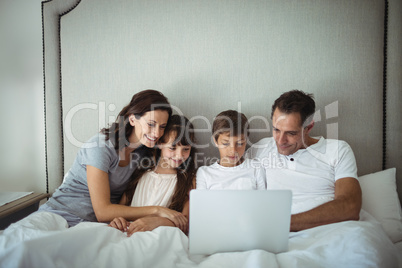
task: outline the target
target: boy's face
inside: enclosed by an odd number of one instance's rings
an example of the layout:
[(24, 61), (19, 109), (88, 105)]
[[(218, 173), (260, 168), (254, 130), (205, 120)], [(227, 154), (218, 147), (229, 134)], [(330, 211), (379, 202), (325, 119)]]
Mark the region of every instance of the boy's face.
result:
[(227, 167), (231, 167), (236, 166), (241, 163), (240, 161), (244, 154), (247, 143), (247, 138), (245, 135), (237, 136), (230, 136), (230, 133), (223, 133), (219, 135), (217, 140), (215, 140), (215, 143), (218, 148), (220, 155), (220, 165)]

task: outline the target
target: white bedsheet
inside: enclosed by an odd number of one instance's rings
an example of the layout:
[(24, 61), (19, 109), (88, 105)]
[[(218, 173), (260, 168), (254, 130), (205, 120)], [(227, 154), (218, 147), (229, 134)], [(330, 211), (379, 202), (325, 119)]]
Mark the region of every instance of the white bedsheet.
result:
[(128, 238), (126, 234), (101, 223), (81, 223), (74, 227), (68, 229), (66, 222), (62, 217), (48, 212), (38, 212), (31, 215), (7, 228), (0, 236), (0, 267), (144, 267), (282, 267), (286, 268), (291, 267), (402, 267), (402, 258), (401, 253), (386, 235), (378, 223), (367, 213), (362, 212), (362, 221), (351, 221), (327, 225), (295, 233), (290, 233), (289, 251), (281, 254), (275, 254), (260, 250), (253, 250), (244, 252), (222, 253), (209, 256), (189, 255), (188, 250), (188, 237), (177, 228), (169, 227), (160, 227), (151, 232), (145, 232), (137, 233)]

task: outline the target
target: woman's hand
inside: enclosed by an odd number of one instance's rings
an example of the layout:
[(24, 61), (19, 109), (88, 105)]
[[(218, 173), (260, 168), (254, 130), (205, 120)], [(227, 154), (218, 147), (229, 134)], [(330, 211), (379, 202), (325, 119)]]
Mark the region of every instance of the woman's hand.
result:
[(127, 231), (130, 224), (127, 220), (121, 217), (116, 217), (118, 218), (115, 218), (110, 222), (108, 226), (115, 228), (123, 232)]
[(180, 229), (185, 233), (187, 233), (188, 227), (188, 220), (186, 216), (185, 216), (181, 213), (174, 210), (169, 209), (164, 207), (158, 207), (158, 209), (157, 216), (164, 217), (170, 220), (174, 225)]

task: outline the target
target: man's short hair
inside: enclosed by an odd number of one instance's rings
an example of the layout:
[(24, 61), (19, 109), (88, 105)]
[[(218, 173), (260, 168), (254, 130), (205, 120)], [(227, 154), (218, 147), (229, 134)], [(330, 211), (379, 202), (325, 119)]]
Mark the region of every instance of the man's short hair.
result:
[(249, 134), (249, 125), (247, 117), (242, 113), (240, 113), (234, 110), (228, 110), (220, 113), (216, 116), (213, 122), (212, 130), (212, 134), (215, 140), (218, 140), (219, 135), (225, 133), (229, 133), (230, 136), (236, 136), (245, 135), (247, 138)]
[(315, 112), (315, 102), (313, 98), (313, 94), (309, 94), (304, 92), (300, 90), (292, 90), (282, 94), (279, 98), (275, 100), (274, 104), (272, 105), (271, 120), (276, 109), (277, 109), (283, 113), (289, 114), (292, 113), (300, 113), (302, 126), (306, 126), (312, 122), (313, 116)]

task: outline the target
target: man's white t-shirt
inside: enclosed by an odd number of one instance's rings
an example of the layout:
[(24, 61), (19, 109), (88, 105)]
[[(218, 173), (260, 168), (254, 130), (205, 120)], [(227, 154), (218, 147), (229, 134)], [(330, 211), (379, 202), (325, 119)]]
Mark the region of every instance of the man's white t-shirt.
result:
[(261, 190), (266, 189), (265, 176), (265, 171), (258, 162), (250, 159), (246, 159), (243, 163), (234, 167), (226, 167), (222, 166), (216, 162), (209, 166), (203, 166), (198, 169), (196, 177), (197, 189), (220, 190), (228, 189), (233, 190)]
[(322, 136), (317, 143), (312, 145), (305, 149), (300, 149), (295, 153), (288, 156), (282, 155), (278, 152), (276, 144), (273, 138), (266, 138), (253, 145), (246, 153), (246, 158), (256, 158), (266, 170), (267, 190), (278, 189), (291, 189), (293, 194), (292, 214), (303, 212), (334, 199), (335, 185), (335, 181), (342, 178), (349, 177), (357, 178), (357, 170), (355, 158), (353, 152), (348, 144), (344, 141), (329, 139), (324, 139)]

